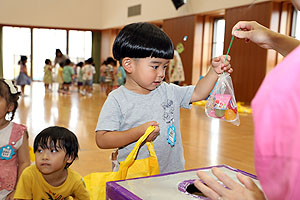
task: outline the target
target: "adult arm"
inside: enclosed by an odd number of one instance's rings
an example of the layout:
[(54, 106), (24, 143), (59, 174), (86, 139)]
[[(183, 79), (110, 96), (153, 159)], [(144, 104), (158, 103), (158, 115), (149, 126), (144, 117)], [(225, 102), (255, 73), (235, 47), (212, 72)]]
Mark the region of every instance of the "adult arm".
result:
[[(299, 45), (300, 45), (300, 41), (296, 39), (289, 36), (278, 33), (271, 30), (263, 26), (255, 21), (240, 21), (234, 26), (232, 30), (232, 34), (236, 37), (241, 39), (245, 39), (247, 42), (251, 41), (255, 43), (261, 47), (267, 49), (273, 49), (278, 52), (282, 55), (285, 56), (287, 55)], [(237, 30), (240, 29), (242, 30)]]

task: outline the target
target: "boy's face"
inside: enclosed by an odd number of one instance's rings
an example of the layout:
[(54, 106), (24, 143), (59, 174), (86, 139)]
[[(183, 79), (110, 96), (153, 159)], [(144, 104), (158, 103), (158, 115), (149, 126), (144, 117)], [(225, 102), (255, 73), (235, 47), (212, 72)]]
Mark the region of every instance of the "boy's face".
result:
[(129, 72), (129, 78), (133, 79), (129, 83), (131, 84), (129, 88), (133, 87), (134, 91), (138, 93), (143, 94), (147, 94), (151, 91), (157, 88), (162, 82), (165, 77), (165, 72), (169, 62), (169, 59), (146, 57), (148, 58), (132, 59), (131, 60), (131, 72)]
[(50, 149), (47, 148), (43, 149), (39, 146), (36, 152), (35, 153), (35, 159), (36, 165), (40, 172), (44, 175), (48, 175), (52, 174), (56, 172), (60, 172), (64, 170), (66, 163), (69, 163), (73, 161), (70, 157), (66, 156), (66, 152), (62, 149), (58, 147), (56, 149), (53, 144), (52, 146), (49, 145), (47, 146), (50, 146)]

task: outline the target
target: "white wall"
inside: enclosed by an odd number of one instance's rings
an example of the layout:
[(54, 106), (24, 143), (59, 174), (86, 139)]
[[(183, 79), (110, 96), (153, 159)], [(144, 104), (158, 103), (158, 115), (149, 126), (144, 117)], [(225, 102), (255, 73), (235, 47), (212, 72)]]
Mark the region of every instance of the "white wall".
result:
[[(153, 21), (206, 12), (227, 8), (251, 4), (254, 0), (187, 0), (187, 3), (177, 10), (174, 7), (171, 0), (0, 0), (0, 24), (13, 25), (51, 27), (86, 29), (103, 29), (115, 27), (119, 27), (132, 22), (147, 21)], [(142, 14), (139, 16), (127, 18), (127, 10), (129, 6), (137, 5), (138, 4), (142, 4)], [(266, 1), (269, 0), (256, 0), (255, 3)]]

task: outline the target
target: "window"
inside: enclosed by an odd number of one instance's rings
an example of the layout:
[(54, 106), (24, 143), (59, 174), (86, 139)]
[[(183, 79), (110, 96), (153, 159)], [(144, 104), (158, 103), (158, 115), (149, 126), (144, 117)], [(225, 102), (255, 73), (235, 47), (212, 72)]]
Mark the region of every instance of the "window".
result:
[(293, 17), (292, 28), (292, 37), (293, 37), (300, 40), (300, 11), (299, 11), (296, 9), (294, 9)]
[(20, 61), (20, 56), (23, 55), (27, 56), (28, 60), (27, 61), (27, 70), (29, 77), (30, 75), (30, 71), (31, 65), (30, 61), (31, 47), (31, 32), (29, 28), (21, 28), (4, 26), (3, 29), (3, 74), (5, 79), (16, 79), (18, 75), (20, 70), (20, 66), (18, 64), (19, 59)]
[(92, 49), (92, 35), (91, 31), (76, 31), (72, 30), (70, 31), (69, 32), (69, 56), (70, 60), (76, 64), (77, 63), (81, 61), (83, 61), (91, 57)]
[[(45, 59), (49, 59), (53, 62), (51, 63), (54, 64), (55, 52), (56, 48), (61, 50), (63, 54), (66, 54), (66, 48), (67, 34), (66, 30), (48, 29), (34, 28), (33, 31), (33, 80), (43, 80), (44, 73)], [(54, 73), (56, 72), (56, 68), (53, 72)]]
[(216, 57), (217, 56), (223, 55), (224, 42), (225, 28), (225, 20), (219, 18), (214, 20), (213, 35), (213, 41), (212, 54), (212, 58)]

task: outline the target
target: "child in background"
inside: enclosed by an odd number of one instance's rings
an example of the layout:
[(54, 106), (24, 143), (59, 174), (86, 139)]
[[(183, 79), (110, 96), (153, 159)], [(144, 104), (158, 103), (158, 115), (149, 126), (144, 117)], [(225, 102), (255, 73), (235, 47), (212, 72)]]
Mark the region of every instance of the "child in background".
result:
[(107, 65), (106, 66), (105, 72), (106, 76), (105, 82), (106, 82), (107, 89), (106, 87), (106, 94), (108, 97), (108, 94), (112, 91), (113, 87), (114, 77), (114, 66), (116, 66), (116, 59), (115, 61), (112, 57), (108, 57), (106, 61)]
[(125, 84), (126, 78), (126, 73), (123, 67), (121, 66), (119, 66), (117, 70), (117, 78), (119, 88), (120, 86)]
[(106, 87), (105, 80), (106, 76), (105, 72), (106, 66), (107, 65), (106, 60), (104, 61), (103, 62), (100, 67), (100, 76), (99, 80), (100, 84), (100, 91), (102, 92), (106, 91)]
[[(17, 91), (17, 87), (10, 80), (0, 79), (0, 199), (12, 199), (15, 192), (15, 187), (20, 175), (25, 168), (30, 165), (30, 161), (28, 141), (28, 137), (27, 128), (23, 125), (12, 122), (16, 110), (18, 106), (18, 101), (20, 93)], [(8, 121), (7, 118), (11, 118)]]
[[(154, 148), (158, 159), (160, 173), (165, 173), (184, 170), (185, 164), (180, 129), (180, 108), (190, 108), (193, 102), (205, 99), (213, 88), (220, 74), (224, 71), (232, 72), (229, 62), (225, 62), (225, 55), (212, 59), (212, 66), (205, 77), (198, 82), (195, 86), (186, 86), (182, 87), (164, 82), (165, 72), (169, 62), (173, 57), (174, 51), (174, 47), (169, 37), (164, 32), (154, 25), (147, 23), (134, 23), (126, 26), (121, 30), (114, 41), (113, 52), (115, 59), (119, 61), (126, 71), (126, 84), (111, 92), (105, 102), (100, 113), (96, 129), (96, 142), (99, 147), (104, 149), (115, 148), (119, 148), (118, 153), (118, 169), (120, 161), (124, 161), (135, 145), (137, 140), (143, 135), (149, 126), (155, 126), (155, 130), (148, 136), (147, 141), (153, 141)], [(145, 144), (139, 150), (137, 159), (142, 159), (150, 156)]]
[(85, 184), (82, 177), (78, 173), (71, 169), (69, 167), (78, 156), (78, 150), (79, 146), (78, 141), (74, 133), (65, 128), (54, 126), (53, 127), (49, 127), (40, 132), (36, 137), (34, 141), (35, 165), (32, 165), (24, 170), (19, 180), (14, 198), (17, 199), (69, 199), (70, 196), (76, 199), (83, 200), (89, 200), (89, 194), (85, 187)]
[(80, 62), (76, 64), (77, 76), (77, 86), (78, 92), (81, 92), (81, 88), (83, 84), (83, 73), (82, 69), (83, 65), (83, 62)]
[(87, 93), (88, 96), (91, 96), (92, 94), (93, 76), (93, 75), (95, 71), (94, 67), (92, 66), (93, 62), (93, 60), (94, 59), (90, 58), (89, 59), (85, 61), (85, 64), (82, 69), (83, 73), (83, 88), (82, 95), (85, 95)]
[(21, 90), (23, 96), (24, 95), (25, 87), (25, 85), (29, 85), (31, 84), (31, 80), (28, 75), (27, 70), (27, 65), (26, 67), (27, 60), (27, 56), (21, 56), (21, 58), (19, 62), (18, 63), (20, 66), (20, 71), (19, 75), (17, 79), (17, 85), (20, 85), (21, 86)]
[(53, 65), (52, 67), (50, 59), (46, 59), (45, 61), (44, 72), (44, 77), (43, 79), (45, 87), (45, 92), (50, 91), (52, 91), (49, 89), (49, 85), (52, 85), (52, 71)]
[(64, 81), (63, 86), (63, 88), (65, 93), (69, 94), (69, 88), (72, 82), (73, 75), (74, 73), (72, 65), (73, 65), (73, 64), (68, 58), (65, 62), (65, 66), (63, 68), (63, 83)]
[(58, 69), (57, 77), (57, 81), (59, 84), (58, 92), (61, 93), (59, 92), (63, 92), (63, 81), (64, 83), (63, 78), (63, 71), (64, 63), (59, 63), (60, 67)]

